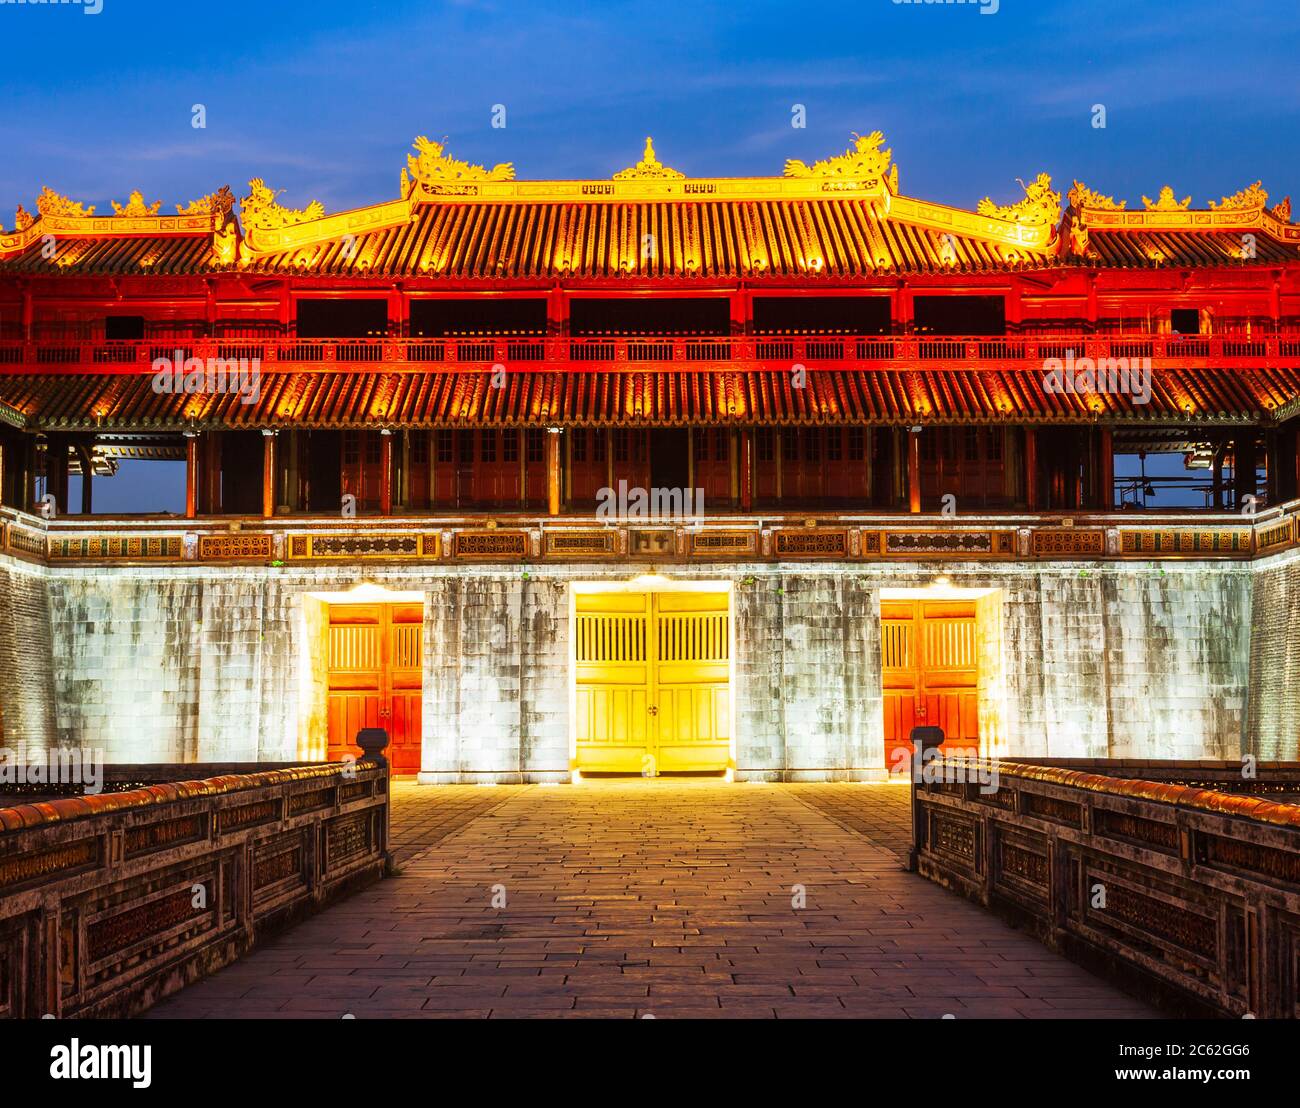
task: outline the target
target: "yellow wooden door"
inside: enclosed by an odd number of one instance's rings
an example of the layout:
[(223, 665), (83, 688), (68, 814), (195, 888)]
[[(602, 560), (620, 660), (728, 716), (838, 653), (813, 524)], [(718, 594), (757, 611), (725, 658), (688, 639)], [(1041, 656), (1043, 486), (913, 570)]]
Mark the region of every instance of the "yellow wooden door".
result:
[(728, 597), (726, 593), (604, 593), (578, 595), (575, 599), (575, 651), (577, 768), (585, 772), (635, 773), (652, 776), (662, 773), (723, 771), (730, 765), (731, 725), (729, 677), (730, 647)]
[(664, 592), (652, 595), (655, 630), (652, 717), (657, 746), (657, 768), (660, 773), (722, 771), (730, 764), (731, 717), (729, 680), (730, 650), (728, 595), (724, 593)]

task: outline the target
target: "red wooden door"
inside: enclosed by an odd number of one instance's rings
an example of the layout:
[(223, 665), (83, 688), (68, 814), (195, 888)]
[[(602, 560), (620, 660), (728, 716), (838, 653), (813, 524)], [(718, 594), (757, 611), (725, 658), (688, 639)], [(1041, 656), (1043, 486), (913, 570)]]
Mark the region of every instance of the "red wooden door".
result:
[(382, 439), (379, 431), (345, 431), (343, 435), (341, 466), (341, 481), (343, 493), (355, 496), (358, 510), (375, 511), (380, 508), (382, 473)]
[(570, 506), (579, 511), (590, 512), (596, 509), (600, 489), (609, 486), (608, 438), (609, 434), (605, 429), (572, 428), (566, 431), (570, 483), (568, 499)]
[(693, 432), (694, 460), (694, 485), (703, 491), (707, 512), (708, 506), (729, 506), (732, 501), (732, 434), (729, 429), (715, 428), (699, 428)]
[(329, 610), (328, 647), (328, 760), (335, 761), (362, 754), (355, 744), (356, 731), (365, 727), (381, 727), (389, 731), (390, 741), (386, 754), (394, 773), (415, 773), (420, 769), (422, 733), (422, 606), (418, 604), (332, 605)]
[(520, 436), (519, 430), (481, 430), (477, 433), (478, 451), (473, 471), (473, 487), (471, 501), (475, 506), (518, 509), (520, 498), (521, 471), (519, 450)]
[(881, 602), (885, 761), (890, 771), (906, 770), (912, 749), (909, 737), (914, 726), (940, 726), (945, 733), (944, 749), (966, 748), (979, 749), (977, 684), (978, 666), (975, 602), (962, 600), (906, 601)]

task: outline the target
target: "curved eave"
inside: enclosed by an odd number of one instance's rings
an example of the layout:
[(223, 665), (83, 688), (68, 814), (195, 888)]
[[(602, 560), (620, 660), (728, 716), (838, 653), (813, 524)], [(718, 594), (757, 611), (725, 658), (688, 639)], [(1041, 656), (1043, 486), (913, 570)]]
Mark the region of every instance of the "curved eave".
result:
[(492, 388), (490, 374), (478, 371), (423, 373), (284, 373), (263, 375), (260, 396), (247, 405), (237, 396), (155, 394), (149, 375), (34, 375), (0, 377), (0, 403), (21, 414), (28, 427), (47, 430), (178, 431), (208, 426), (235, 428), (495, 427), (812, 426), (860, 425), (1133, 424), (1230, 425), (1272, 423), (1300, 404), (1300, 369), (1237, 371), (1156, 371), (1148, 404), (1127, 395), (1047, 393), (1041, 372), (1025, 370), (948, 370), (932, 372), (863, 369), (818, 371), (809, 375), (805, 389), (794, 388), (789, 373), (774, 371), (527, 372), (508, 376), (505, 388)]

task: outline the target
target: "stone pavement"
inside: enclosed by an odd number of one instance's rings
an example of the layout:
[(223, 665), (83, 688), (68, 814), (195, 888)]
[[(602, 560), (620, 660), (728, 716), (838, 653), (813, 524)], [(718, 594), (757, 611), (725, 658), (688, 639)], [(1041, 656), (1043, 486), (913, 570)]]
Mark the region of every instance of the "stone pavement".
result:
[(1157, 1013), (958, 897), (900, 868), (907, 841), (907, 790), (895, 785), (761, 785), (660, 779), (496, 788), (396, 785), (393, 825), (401, 872), (310, 919), (235, 964), (154, 1007), (149, 1017), (518, 1017), (523, 1016), (696, 1017), (1151, 1017)]

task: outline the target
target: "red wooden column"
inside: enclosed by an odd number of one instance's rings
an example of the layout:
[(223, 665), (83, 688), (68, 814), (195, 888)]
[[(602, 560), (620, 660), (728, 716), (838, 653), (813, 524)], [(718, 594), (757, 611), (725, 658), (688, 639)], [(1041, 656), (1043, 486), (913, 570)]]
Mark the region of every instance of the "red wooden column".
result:
[(202, 472), (204, 494), (202, 509), (205, 514), (218, 514), (222, 513), (221, 478), (221, 439), (219, 430), (204, 432), (203, 438), (204, 460)]
[(1113, 509), (1114, 472), (1113, 433), (1111, 428), (1102, 426), (1099, 430), (1098, 443), (1098, 483), (1097, 496), (1099, 509), (1109, 511)]
[(749, 513), (753, 507), (753, 462), (754, 428), (745, 428), (740, 431), (739, 472), (739, 495), (741, 512)]
[(276, 436), (275, 431), (270, 429), (262, 429), (264, 449), (262, 512), (263, 518), (273, 518), (275, 509)]
[(548, 426), (546, 440), (546, 458), (547, 480), (548, 515), (555, 516), (560, 515), (561, 497), (560, 448), (560, 438), (561, 428)]
[(186, 458), (186, 518), (193, 519), (197, 517), (199, 484), (199, 465), (198, 461), (199, 445), (197, 432), (185, 432)]
[(391, 515), (393, 510), (393, 491), (394, 461), (393, 438), (391, 430), (385, 428), (380, 431), (381, 452), (380, 467), (380, 513), (386, 516)]
[(1037, 509), (1038, 505), (1037, 456), (1036, 431), (1035, 427), (1025, 427), (1025, 446), (1024, 455), (1026, 486), (1026, 508), (1032, 511)]
[(908, 487), (909, 507), (910, 513), (921, 513), (920, 460), (920, 429), (908, 432), (907, 479)]
[(84, 515), (92, 515), (93, 507), (93, 436), (87, 440), (80, 440), (74, 443), (73, 448), (77, 455), (82, 473), (81, 498), (80, 512)]
[(62, 514), (68, 511), (69, 463), (69, 449), (66, 437), (58, 434), (48, 434), (46, 442), (46, 496), (54, 496), (54, 508), (57, 513)]

